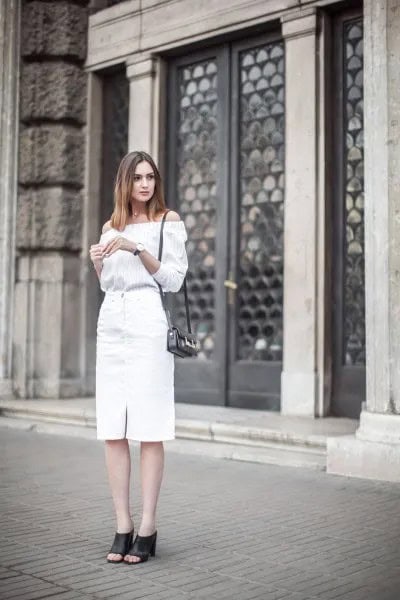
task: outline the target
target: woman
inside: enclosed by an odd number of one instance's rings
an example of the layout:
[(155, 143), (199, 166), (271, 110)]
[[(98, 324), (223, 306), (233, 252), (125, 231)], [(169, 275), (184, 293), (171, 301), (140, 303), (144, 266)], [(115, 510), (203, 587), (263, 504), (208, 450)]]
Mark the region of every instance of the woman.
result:
[[(97, 438), (105, 440), (106, 463), (117, 520), (117, 531), (107, 560), (114, 563), (123, 561), (130, 564), (147, 561), (149, 555), (155, 556), (157, 534), (156, 527), (156, 508), (163, 475), (164, 457), (163, 441), (175, 438), (174, 384), (174, 357), (166, 350), (167, 322), (157, 282), (168, 292), (177, 292), (182, 285), (187, 269), (187, 258), (185, 248), (187, 237), (184, 224), (177, 213), (168, 210), (164, 228), (164, 243), (161, 263), (157, 258), (162, 217), (166, 211), (160, 174), (152, 158), (144, 152), (131, 152), (122, 159), (117, 175), (114, 193), (114, 210), (110, 220), (104, 225), (99, 243), (91, 246), (90, 255), (105, 295), (99, 314), (97, 329), (96, 394)], [(140, 466), (143, 510), (141, 523), (136, 538), (129, 506), (130, 462), (129, 439), (141, 442)]]

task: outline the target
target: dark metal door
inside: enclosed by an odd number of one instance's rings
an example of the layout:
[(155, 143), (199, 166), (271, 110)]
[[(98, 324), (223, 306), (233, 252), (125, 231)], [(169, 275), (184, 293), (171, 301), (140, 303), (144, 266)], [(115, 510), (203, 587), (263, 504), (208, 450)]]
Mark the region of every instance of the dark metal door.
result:
[[(97, 156), (102, 159), (98, 170), (100, 178), (99, 185), (93, 183), (89, 187), (94, 190), (98, 189), (99, 199), (89, 197), (90, 208), (85, 218), (89, 220), (87, 234), (91, 243), (96, 243), (99, 239), (101, 226), (109, 219), (113, 210), (113, 191), (115, 178), (119, 163), (128, 148), (129, 92), (129, 84), (125, 74), (125, 65), (119, 65), (96, 74), (96, 77), (101, 77), (102, 81), (101, 99), (102, 103), (101, 110), (102, 119), (100, 131), (93, 131), (94, 137), (98, 140), (101, 133), (101, 139), (95, 153), (96, 158), (92, 157), (90, 164), (95, 163)], [(90, 394), (95, 392), (96, 336), (97, 316), (104, 295), (100, 288), (94, 269), (90, 268), (86, 284), (86, 322), (87, 390)], [(92, 221), (91, 216), (94, 210), (98, 210), (98, 217)], [(96, 176), (92, 173), (90, 179)]]
[(334, 194), (334, 238), (333, 245), (334, 299), (333, 330), (333, 380), (332, 411), (334, 415), (358, 418), (361, 410), (361, 404), (365, 399), (366, 382), (365, 367), (365, 287), (364, 264), (364, 173), (363, 112), (363, 25), (362, 14), (350, 12), (336, 18), (334, 33), (336, 96), (336, 109), (337, 118), (334, 135), (336, 155), (333, 184)]
[(284, 204), (284, 84), (284, 48), (282, 40), (263, 37), (234, 45), (232, 49), (232, 79), (230, 209), (229, 215), (230, 227), (229, 264), (228, 278), (238, 286), (232, 290), (232, 282), (227, 281), (228, 333), (228, 401), (229, 405), (253, 408), (280, 409), (280, 380), (282, 365), (283, 323), (282, 315), (283, 301), (283, 226)]
[[(227, 86), (228, 76), (226, 47), (213, 49), (174, 60), (169, 69), (169, 112), (167, 157), (168, 205), (178, 209), (186, 225), (189, 240), (187, 246), (190, 265), (188, 284), (193, 325), (201, 344), (201, 354), (195, 359), (176, 360), (176, 401), (184, 402), (225, 405), (226, 375), (226, 334), (225, 303), (223, 282), (226, 268), (227, 210), (227, 120)], [(176, 297), (174, 314), (178, 316), (178, 321), (184, 326), (184, 310), (182, 298)]]
[[(114, 206), (114, 186), (117, 171), (121, 160), (128, 150), (129, 97), (129, 83), (127, 79), (124, 66), (119, 65), (111, 69), (104, 71), (102, 75), (102, 148), (100, 216), (101, 226), (110, 219)], [(99, 309), (105, 295), (97, 284), (97, 300)]]
[[(189, 235), (188, 250), (190, 271), (188, 283), (194, 327), (202, 345), (200, 356), (194, 360), (176, 360), (176, 396), (178, 401), (276, 409), (279, 405), (282, 346), (282, 315), (284, 156), (284, 53), (282, 41), (264, 37), (241, 44), (224, 45), (176, 59), (169, 64), (168, 203), (175, 205), (185, 222)], [(183, 323), (183, 304), (179, 301), (178, 311)]]
[(113, 194), (116, 175), (121, 160), (128, 150), (129, 95), (129, 83), (127, 79), (124, 66), (120, 66), (104, 73), (102, 78), (103, 88), (103, 100), (102, 113), (103, 117), (102, 138), (102, 166), (101, 173), (102, 181), (101, 212), (101, 223), (104, 224), (110, 217), (114, 207)]

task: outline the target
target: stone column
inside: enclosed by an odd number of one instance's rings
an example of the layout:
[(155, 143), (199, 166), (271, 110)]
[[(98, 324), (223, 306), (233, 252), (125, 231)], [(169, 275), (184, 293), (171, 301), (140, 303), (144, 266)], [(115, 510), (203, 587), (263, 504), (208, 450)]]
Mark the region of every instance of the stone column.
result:
[(18, 112), (19, 104), (20, 27), (20, 0), (4, 0), (0, 5), (0, 67), (2, 74), (2, 85), (0, 91), (0, 245), (0, 395), (11, 395), (12, 391), (11, 377), (12, 367), (12, 315), (14, 299), (15, 261), (15, 240), (17, 189)]
[(86, 92), (87, 77), (82, 68), (86, 52), (87, 26), (87, 7), (68, 0), (57, 2), (23, 2), (21, 37), (22, 70), (20, 99), (19, 190), (17, 209), (18, 226), (16, 240), (17, 254), (13, 346), (13, 383), (15, 395), (22, 397), (64, 397), (80, 395), (83, 389), (81, 335), (82, 298), (81, 293), (82, 201), (85, 150)]
[(159, 158), (159, 130), (160, 108), (160, 85), (163, 75), (162, 63), (157, 58), (147, 55), (138, 54), (131, 57), (127, 62), (127, 77), (130, 83), (129, 126), (129, 135), (128, 144), (129, 150), (143, 150), (151, 154), (157, 163)]
[(318, 339), (317, 272), (318, 250), (318, 203), (317, 170), (318, 136), (318, 103), (316, 17), (315, 9), (304, 9), (290, 13), (282, 18), (282, 33), (285, 40), (286, 56), (286, 142), (284, 252), (284, 343), (281, 406), (282, 413), (288, 415), (316, 416), (318, 407), (318, 370), (317, 359)]
[(355, 436), (336, 440), (328, 440), (328, 471), (339, 474), (396, 481), (400, 481), (400, 5), (398, 0), (364, 0), (364, 78), (365, 130), (365, 253), (366, 275), (366, 341), (367, 399), (360, 418), (360, 426)]

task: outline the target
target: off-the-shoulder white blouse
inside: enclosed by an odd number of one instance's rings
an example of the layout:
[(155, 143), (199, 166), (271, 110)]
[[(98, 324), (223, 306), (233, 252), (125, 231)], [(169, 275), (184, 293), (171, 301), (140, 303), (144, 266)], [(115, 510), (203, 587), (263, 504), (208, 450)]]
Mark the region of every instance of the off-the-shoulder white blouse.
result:
[[(165, 292), (177, 292), (181, 288), (188, 266), (185, 244), (187, 237), (186, 229), (183, 221), (166, 221), (164, 227), (163, 240), (163, 249), (161, 265), (158, 271), (151, 275), (144, 266), (139, 256), (134, 256), (132, 252), (118, 250), (110, 256), (104, 258), (100, 281), (101, 288), (104, 292), (111, 291), (128, 291), (144, 287), (154, 287), (158, 290), (157, 281)], [(147, 251), (158, 259), (158, 253), (161, 222), (152, 221), (152, 222), (128, 224), (122, 232), (115, 229), (110, 229), (101, 235), (99, 243), (103, 244), (118, 236), (122, 236), (137, 243), (141, 242)]]

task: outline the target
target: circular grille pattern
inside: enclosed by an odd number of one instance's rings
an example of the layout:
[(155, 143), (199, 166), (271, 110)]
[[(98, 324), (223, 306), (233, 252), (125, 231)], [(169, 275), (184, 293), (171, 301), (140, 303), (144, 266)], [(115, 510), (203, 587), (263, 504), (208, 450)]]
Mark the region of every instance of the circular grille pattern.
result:
[(362, 19), (345, 24), (344, 29), (344, 132), (345, 212), (346, 235), (345, 250), (344, 285), (344, 361), (346, 365), (365, 365), (365, 287), (364, 264), (364, 172), (363, 109), (363, 36)]
[[(181, 215), (187, 229), (188, 237), (187, 249), (190, 266), (187, 282), (191, 305), (191, 315), (194, 330), (201, 344), (200, 358), (209, 359), (213, 356), (214, 348), (215, 241), (216, 229), (216, 162), (217, 140), (217, 66), (215, 60), (205, 60), (200, 62), (182, 67), (178, 71), (178, 99), (179, 111), (177, 129), (178, 198)], [(183, 301), (179, 296), (177, 322), (185, 328), (185, 313)]]
[(283, 239), (284, 193), (284, 50), (282, 42), (275, 42), (241, 52), (240, 57), (240, 179), (241, 201), (239, 307), (239, 334), (238, 359), (276, 361), (282, 360), (283, 328)]

